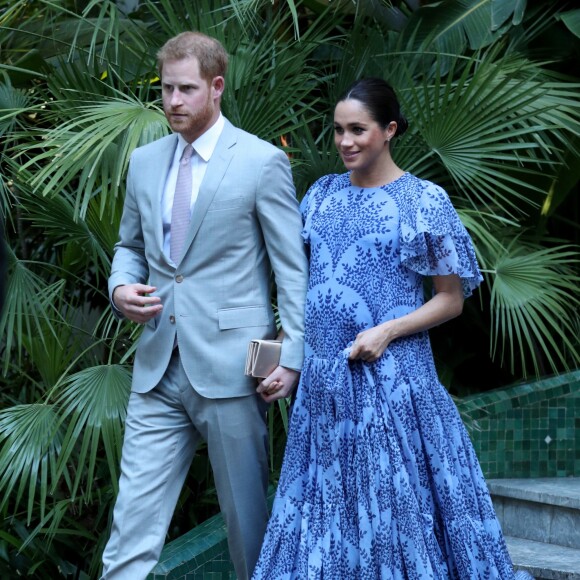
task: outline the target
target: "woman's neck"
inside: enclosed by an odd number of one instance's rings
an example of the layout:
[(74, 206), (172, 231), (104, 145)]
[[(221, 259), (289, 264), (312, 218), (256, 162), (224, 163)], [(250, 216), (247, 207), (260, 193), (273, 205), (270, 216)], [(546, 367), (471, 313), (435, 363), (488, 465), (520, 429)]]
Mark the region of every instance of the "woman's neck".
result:
[(405, 172), (401, 169), (391, 160), (387, 163), (372, 170), (362, 171), (352, 170), (350, 177), (351, 183), (356, 186), (367, 188), (378, 187), (392, 182), (401, 177)]

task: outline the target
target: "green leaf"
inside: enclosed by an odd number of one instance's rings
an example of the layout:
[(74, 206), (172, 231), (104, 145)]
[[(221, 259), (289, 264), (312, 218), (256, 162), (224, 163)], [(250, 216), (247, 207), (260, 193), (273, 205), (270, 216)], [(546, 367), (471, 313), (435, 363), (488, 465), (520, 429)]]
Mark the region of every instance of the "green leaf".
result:
[(13, 510), (17, 510), (21, 500), (26, 496), (28, 519), (29, 523), (36, 508), (35, 500), (38, 496), (41, 517), (44, 516), (49, 489), (57, 486), (56, 466), (60, 443), (57, 431), (58, 419), (53, 406), (42, 404), (27, 404), (13, 407), (0, 411), (0, 488), (3, 498), (0, 506), (4, 507), (9, 499), (14, 505)]
[(14, 88), (7, 77), (4, 83), (0, 83), (0, 137), (6, 134), (17, 126), (17, 115), (28, 108), (31, 104), (31, 100), (27, 94), (21, 89)]
[(11, 359), (12, 348), (16, 347), (20, 358), (23, 345), (23, 336), (37, 336), (42, 341), (45, 333), (49, 332), (56, 338), (58, 334), (53, 325), (53, 320), (58, 322), (63, 320), (62, 316), (57, 309), (64, 286), (64, 281), (60, 280), (52, 283), (48, 282), (41, 276), (33, 272), (26, 261), (20, 260), (9, 250), (9, 257), (11, 265), (4, 307), (0, 321), (0, 334), (5, 336), (4, 369), (7, 369)]
[(112, 482), (116, 486), (122, 441), (123, 428), (131, 382), (131, 373), (126, 367), (118, 365), (101, 365), (82, 370), (67, 377), (63, 381), (61, 394), (57, 397), (57, 404), (62, 408), (61, 421), (67, 426), (63, 439), (58, 470), (59, 475), (74, 465), (76, 474), (70, 496), (75, 497), (80, 485), (84, 482), (83, 497), (90, 499), (93, 489), (96, 465), (100, 457), (99, 451), (102, 445), (109, 474)]
[[(100, 185), (101, 215), (114, 205), (133, 149), (147, 140), (152, 140), (167, 134), (168, 129), (164, 114), (154, 105), (145, 105), (130, 97), (108, 99), (104, 102), (92, 104), (68, 104), (72, 117), (71, 121), (58, 126), (45, 134), (41, 152), (23, 164), (22, 171), (34, 165), (44, 165), (36, 173), (31, 182), (32, 186), (46, 196), (78, 179), (74, 217), (85, 217), (96, 187), (97, 179)], [(35, 144), (25, 147), (24, 152), (31, 153), (39, 147)]]
[(510, 354), (512, 373), (517, 351), (524, 376), (529, 359), (536, 374), (540, 374), (540, 360), (538, 353), (542, 353), (552, 371), (556, 372), (560, 365), (568, 369), (567, 354), (572, 355), (572, 364), (580, 364), (580, 357), (573, 340), (578, 322), (580, 302), (576, 289), (580, 279), (574, 272), (579, 263), (577, 248), (562, 245), (547, 249), (524, 244), (514, 242), (495, 260), (491, 298), (492, 328), (492, 356), (499, 350), (503, 357), (507, 348)]
[(580, 9), (575, 9), (558, 15), (557, 18), (561, 20), (566, 26), (577, 38), (580, 38)]
[[(452, 60), (448, 73), (443, 77), (436, 68), (432, 80), (427, 77), (423, 83), (415, 83), (409, 70), (406, 83), (397, 91), (413, 128), (404, 136), (394, 150), (394, 155), (399, 164), (422, 176), (426, 175), (433, 163), (433, 156), (438, 156), (458, 189), (475, 206), (482, 205), (487, 209), (497, 207), (511, 216), (537, 206), (544, 193), (534, 182), (534, 175), (556, 171), (555, 166), (563, 161), (563, 151), (575, 147), (574, 135), (580, 116), (579, 101), (563, 91), (565, 84), (542, 82), (533, 68), (526, 70), (526, 63), (509, 57), (498, 57), (493, 53)], [(417, 133), (424, 144), (424, 157), (418, 157), (411, 147), (410, 142), (417, 144)], [(519, 72), (515, 76), (513, 68), (519, 66)], [(560, 143), (553, 142), (556, 134)]]

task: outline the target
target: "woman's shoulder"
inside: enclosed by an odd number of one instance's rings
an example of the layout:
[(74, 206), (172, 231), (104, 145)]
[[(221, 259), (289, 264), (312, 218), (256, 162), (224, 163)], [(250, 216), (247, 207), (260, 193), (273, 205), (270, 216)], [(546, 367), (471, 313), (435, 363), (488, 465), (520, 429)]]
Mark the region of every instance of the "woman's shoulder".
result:
[(421, 207), (437, 206), (441, 205), (445, 206), (450, 204), (450, 199), (448, 194), (444, 188), (437, 184), (428, 180), (420, 178), (411, 174), (406, 174), (405, 185), (404, 191), (402, 195), (405, 204), (410, 210), (417, 209)]
[(321, 191), (325, 193), (344, 188), (350, 184), (349, 173), (344, 173), (340, 174), (328, 174), (323, 176), (316, 180), (309, 190), (309, 192), (314, 191)]
[(317, 179), (310, 187), (304, 196), (302, 203), (303, 207), (307, 204), (311, 206), (318, 203), (327, 196), (346, 187), (350, 184), (349, 175), (347, 172), (342, 174), (327, 174)]
[(437, 196), (441, 195), (447, 197), (448, 196), (444, 188), (437, 184), (426, 179), (423, 179), (411, 173), (406, 173), (406, 178), (405, 185), (419, 196), (426, 195), (433, 195)]

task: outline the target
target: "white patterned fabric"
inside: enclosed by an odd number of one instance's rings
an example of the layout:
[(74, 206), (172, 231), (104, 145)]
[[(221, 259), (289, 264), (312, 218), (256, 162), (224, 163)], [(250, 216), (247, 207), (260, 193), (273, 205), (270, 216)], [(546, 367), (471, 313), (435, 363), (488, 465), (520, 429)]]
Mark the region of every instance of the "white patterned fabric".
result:
[(442, 188), (407, 174), (381, 188), (352, 187), (348, 174), (326, 176), (314, 184), (302, 202), (304, 226), (303, 236), (310, 249), (310, 273), (306, 312), (306, 358), (292, 413), (286, 451), (275, 502), (254, 579), (349, 580), (365, 579), (514, 580), (512, 565), (475, 452), (455, 406), (437, 376), (427, 331), (393, 341), (377, 362), (348, 361), (349, 346), (360, 331), (412, 312), (424, 303), (424, 276), (458, 274), (467, 297), (482, 280), (470, 238)]

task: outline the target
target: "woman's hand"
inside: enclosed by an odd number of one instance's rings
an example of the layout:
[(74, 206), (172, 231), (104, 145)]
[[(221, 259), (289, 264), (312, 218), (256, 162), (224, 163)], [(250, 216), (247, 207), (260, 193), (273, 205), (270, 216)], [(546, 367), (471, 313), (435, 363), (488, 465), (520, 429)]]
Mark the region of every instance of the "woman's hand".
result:
[(385, 351), (392, 339), (388, 330), (388, 323), (384, 323), (366, 330), (357, 335), (350, 352), (349, 360), (361, 360), (365, 362), (375, 362)]
[(434, 296), (428, 301), (416, 310), (406, 315), (385, 322), (362, 332), (358, 334), (354, 342), (349, 356), (350, 360), (362, 360), (366, 362), (375, 362), (384, 352), (388, 346), (393, 340), (427, 330), (461, 314), (463, 306), (463, 292), (460, 278), (456, 275), (432, 276), (434, 292)]

